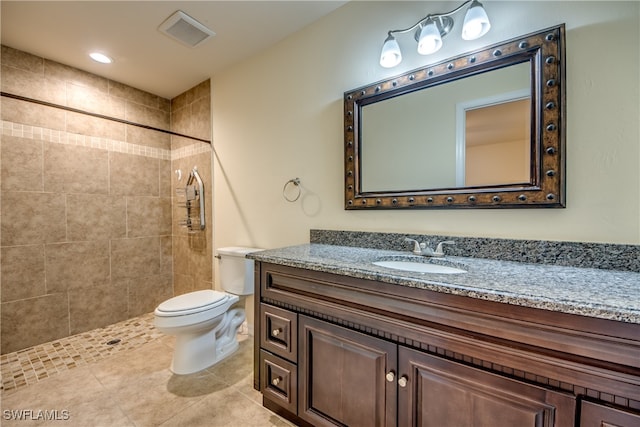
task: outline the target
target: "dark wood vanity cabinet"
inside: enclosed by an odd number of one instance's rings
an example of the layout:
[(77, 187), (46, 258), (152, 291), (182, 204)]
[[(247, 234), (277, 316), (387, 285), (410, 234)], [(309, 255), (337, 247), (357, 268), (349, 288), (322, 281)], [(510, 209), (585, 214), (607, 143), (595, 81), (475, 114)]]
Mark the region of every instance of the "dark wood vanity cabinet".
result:
[(632, 413), (612, 407), (610, 407), (588, 401), (583, 401), (581, 407), (581, 412), (580, 427), (615, 427), (640, 426), (640, 414), (636, 413)]
[(560, 426), (569, 427), (574, 426), (575, 398), (569, 395), (526, 384), (469, 367), (311, 318), (300, 316), (299, 405), (298, 416), (316, 426), (388, 427), (393, 426), (512, 426), (525, 427)]
[(256, 262), (256, 283), (260, 301), (256, 308), (256, 336), (254, 386), (263, 393), (263, 404), (299, 425), (368, 427), (415, 426), (459, 427), (474, 426), (640, 427), (640, 339), (638, 325), (537, 310), (320, 272)]
[(575, 397), (570, 395), (517, 381), (414, 350), (400, 347), (399, 352), (399, 372), (405, 379), (404, 386), (399, 387), (398, 404), (398, 426), (471, 426), (574, 427)]
[(394, 374), (397, 369), (397, 346), (393, 343), (301, 315), (299, 323), (299, 341), (300, 345), (299, 360), (298, 393), (299, 397), (298, 416), (315, 426), (391, 427), (396, 425), (396, 385)]

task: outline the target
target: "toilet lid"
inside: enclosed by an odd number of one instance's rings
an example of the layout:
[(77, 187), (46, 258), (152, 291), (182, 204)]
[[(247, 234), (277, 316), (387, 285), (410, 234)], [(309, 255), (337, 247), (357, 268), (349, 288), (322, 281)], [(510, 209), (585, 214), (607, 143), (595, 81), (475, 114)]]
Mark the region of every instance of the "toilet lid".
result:
[(200, 291), (196, 291), (174, 297), (162, 303), (158, 306), (157, 310), (167, 313), (190, 312), (206, 310), (222, 304), (227, 300), (228, 296), (225, 292), (210, 290), (202, 290)]

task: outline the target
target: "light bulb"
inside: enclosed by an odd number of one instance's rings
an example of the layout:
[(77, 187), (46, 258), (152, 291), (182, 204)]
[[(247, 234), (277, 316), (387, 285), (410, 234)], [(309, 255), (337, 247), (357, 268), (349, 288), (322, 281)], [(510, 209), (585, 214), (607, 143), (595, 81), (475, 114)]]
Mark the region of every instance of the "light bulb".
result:
[(380, 60), (380, 64), (382, 67), (389, 68), (393, 67), (397, 65), (401, 62), (402, 56), (398, 42), (395, 39), (392, 35), (389, 35), (385, 41), (382, 50)]
[(465, 15), (462, 32), (462, 38), (465, 40), (473, 40), (483, 36), (490, 30), (491, 25), (487, 15), (481, 3), (476, 0), (474, 0), (469, 7)]
[(105, 64), (109, 64), (113, 62), (113, 59), (106, 55), (98, 52), (94, 52), (89, 54), (89, 55), (94, 61), (99, 62)]
[(429, 20), (425, 26), (421, 28), (420, 34), (418, 40), (418, 47), (417, 49), (419, 54), (424, 55), (431, 54), (439, 50), (442, 46), (442, 41), (439, 29), (437, 27), (434, 21)]

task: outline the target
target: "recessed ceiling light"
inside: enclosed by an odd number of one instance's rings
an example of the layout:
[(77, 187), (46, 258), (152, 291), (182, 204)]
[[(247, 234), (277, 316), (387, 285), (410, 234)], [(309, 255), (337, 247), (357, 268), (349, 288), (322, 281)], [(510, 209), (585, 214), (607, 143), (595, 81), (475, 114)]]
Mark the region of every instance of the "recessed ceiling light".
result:
[(113, 59), (108, 56), (101, 53), (95, 52), (94, 52), (89, 54), (89, 55), (94, 61), (99, 62), (105, 64), (109, 64), (113, 62)]

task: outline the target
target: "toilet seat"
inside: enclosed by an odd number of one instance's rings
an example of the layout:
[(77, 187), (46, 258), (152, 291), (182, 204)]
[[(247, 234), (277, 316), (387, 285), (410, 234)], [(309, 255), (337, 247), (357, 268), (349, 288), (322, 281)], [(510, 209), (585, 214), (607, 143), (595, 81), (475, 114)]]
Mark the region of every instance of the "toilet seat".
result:
[(160, 304), (155, 311), (155, 315), (162, 317), (172, 317), (183, 316), (203, 312), (225, 304), (230, 297), (228, 293), (211, 290), (201, 290), (177, 296), (170, 299)]

